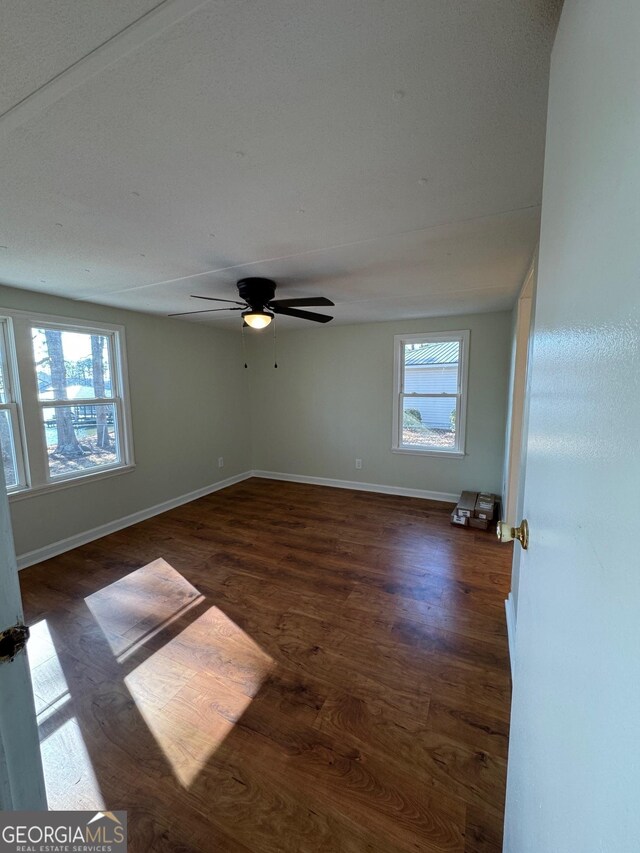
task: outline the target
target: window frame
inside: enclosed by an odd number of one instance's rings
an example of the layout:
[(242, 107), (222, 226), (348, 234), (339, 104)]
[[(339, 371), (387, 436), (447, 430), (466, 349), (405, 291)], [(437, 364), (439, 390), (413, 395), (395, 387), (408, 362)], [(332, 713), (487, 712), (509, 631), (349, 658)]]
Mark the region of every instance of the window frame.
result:
[[(14, 340), (9, 345), (8, 357), (15, 361), (16, 392), (21, 394), (22, 404), (20, 410), (22, 425), (22, 463), (25, 471), (24, 486), (7, 491), (10, 502), (30, 497), (37, 493), (49, 492), (131, 471), (135, 469), (126, 349), (125, 327), (121, 325), (18, 310), (0, 308), (0, 319), (8, 319)], [(52, 400), (41, 400), (38, 391), (37, 368), (34, 356), (32, 334), (36, 328), (41, 328), (88, 334), (97, 334), (110, 339), (109, 364), (112, 396), (108, 398), (87, 398), (87, 405), (104, 404), (114, 405), (121, 461), (112, 464), (58, 476), (51, 476), (49, 472), (45, 432), (43, 425), (43, 408), (55, 408)], [(77, 401), (60, 401), (62, 405), (77, 405)]]
[[(453, 331), (398, 335), (394, 335), (394, 366), (392, 452), (425, 456), (434, 456), (444, 458), (464, 458), (466, 454), (466, 431), (468, 388), (468, 370), (470, 343), (470, 330), (451, 330)], [(405, 369), (403, 353), (405, 344), (446, 342), (457, 341), (460, 346), (460, 352), (457, 390), (455, 394), (445, 393), (429, 394), (404, 394), (404, 375)], [(406, 397), (413, 397), (441, 399), (447, 397), (456, 398), (456, 444), (452, 450), (433, 447), (406, 446), (402, 444), (403, 402)]]
[(15, 485), (6, 488), (7, 494), (12, 495), (20, 492), (29, 487), (28, 474), (28, 463), (18, 373), (15, 342), (13, 334), (12, 318), (4, 312), (0, 312), (0, 368), (4, 377), (6, 402), (0, 402), (0, 411), (7, 411), (9, 415), (16, 469), (17, 481)]

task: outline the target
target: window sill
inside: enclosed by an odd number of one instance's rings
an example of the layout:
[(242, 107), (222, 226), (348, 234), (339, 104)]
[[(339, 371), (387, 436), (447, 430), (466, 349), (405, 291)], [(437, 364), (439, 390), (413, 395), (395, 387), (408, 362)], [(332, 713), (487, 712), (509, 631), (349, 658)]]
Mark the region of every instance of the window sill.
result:
[(84, 484), (131, 472), (136, 468), (136, 464), (128, 464), (102, 471), (81, 475), (63, 480), (59, 482), (52, 482), (31, 487), (8, 493), (8, 500), (11, 503), (68, 488), (80, 484)]
[(391, 450), (393, 453), (406, 454), (416, 456), (425, 456), (442, 458), (463, 459), (466, 455), (466, 453), (462, 451), (450, 451), (430, 449), (423, 450), (416, 448), (402, 448), (392, 447)]

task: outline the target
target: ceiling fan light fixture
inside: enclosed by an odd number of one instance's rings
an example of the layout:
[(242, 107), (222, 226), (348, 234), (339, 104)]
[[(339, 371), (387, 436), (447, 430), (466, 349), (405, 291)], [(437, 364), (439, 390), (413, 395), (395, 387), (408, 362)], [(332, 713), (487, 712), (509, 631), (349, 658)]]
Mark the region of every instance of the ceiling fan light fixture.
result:
[(255, 329), (262, 329), (268, 326), (271, 322), (275, 314), (265, 310), (257, 311), (250, 309), (241, 313), (242, 318), (249, 326)]

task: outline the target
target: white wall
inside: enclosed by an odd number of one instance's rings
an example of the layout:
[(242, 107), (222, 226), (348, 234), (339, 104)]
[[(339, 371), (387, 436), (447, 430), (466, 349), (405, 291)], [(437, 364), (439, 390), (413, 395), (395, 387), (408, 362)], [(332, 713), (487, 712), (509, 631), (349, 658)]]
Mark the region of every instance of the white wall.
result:
[[(124, 325), (128, 358), (136, 470), (93, 482), (78, 482), (65, 489), (10, 501), (17, 555), (21, 555), (203, 487), (250, 468), (250, 434), (245, 375), (239, 333), (213, 330), (181, 321), (115, 309), (0, 286), (0, 308), (12, 308)], [(224, 456), (224, 469), (218, 469), (218, 456)]]
[[(349, 326), (309, 326), (299, 331), (278, 333), (278, 369), (273, 369), (273, 340), (271, 334), (252, 334), (249, 356), (253, 411), (253, 467), (262, 470), (456, 494), (465, 489), (501, 490), (511, 313), (497, 313)], [(471, 329), (466, 455), (462, 460), (392, 452), (394, 335), (462, 329)], [(355, 457), (363, 459), (362, 470), (355, 470)]]

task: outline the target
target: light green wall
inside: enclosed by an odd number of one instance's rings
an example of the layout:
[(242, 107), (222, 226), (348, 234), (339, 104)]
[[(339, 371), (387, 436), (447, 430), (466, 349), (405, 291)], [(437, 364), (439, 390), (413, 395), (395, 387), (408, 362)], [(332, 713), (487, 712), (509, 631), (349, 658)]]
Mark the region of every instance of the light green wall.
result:
[[(78, 483), (68, 488), (11, 502), (11, 510), (17, 554), (22, 554), (206, 486), (250, 468), (250, 436), (246, 384), (239, 333), (200, 327), (195, 324), (58, 298), (0, 286), (0, 308), (11, 308), (124, 325), (126, 334), (136, 470), (90, 483)], [(224, 469), (218, 469), (218, 456), (224, 456)]]
[[(271, 333), (251, 333), (249, 349), (249, 373), (252, 390), (253, 468), (261, 470), (452, 493), (466, 489), (485, 489), (501, 493), (506, 408), (512, 315), (510, 311), (489, 314), (346, 326), (307, 327), (303, 330), (278, 334), (277, 347), (278, 370), (273, 368), (273, 339)], [(466, 458), (458, 460), (391, 452), (394, 334), (471, 329)], [(355, 457), (363, 458), (363, 470), (355, 470)]]

